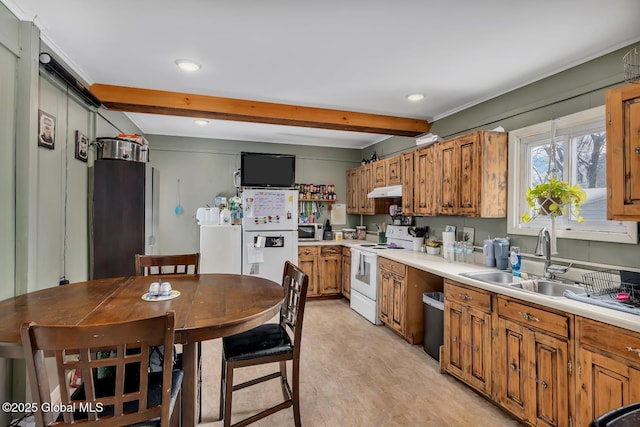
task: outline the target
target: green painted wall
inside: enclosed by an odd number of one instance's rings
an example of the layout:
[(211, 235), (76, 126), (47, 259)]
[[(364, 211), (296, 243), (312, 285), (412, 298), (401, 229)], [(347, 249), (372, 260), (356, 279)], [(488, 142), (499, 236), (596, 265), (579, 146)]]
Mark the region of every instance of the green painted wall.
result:
[[(8, 15), (2, 4), (0, 4), (0, 192), (3, 202), (0, 206), (0, 299), (5, 299), (14, 295), (15, 259), (15, 176), (14, 153), (16, 99), (15, 92), (15, 83), (17, 67), (17, 21)], [(6, 359), (0, 359), (0, 401), (8, 401), (11, 395), (12, 380), (11, 361)], [(7, 425), (11, 416), (3, 411), (0, 415), (0, 425)], [(13, 50), (7, 46), (14, 46)]]
[[(233, 174), (240, 166), (240, 151), (292, 154), (296, 156), (296, 183), (335, 184), (338, 202), (344, 203), (346, 199), (346, 170), (356, 164), (360, 158), (360, 150), (278, 144), (270, 144), (242, 141), (213, 140), (152, 135), (146, 135), (150, 145), (150, 164), (160, 170), (160, 226), (159, 247), (160, 253), (177, 253), (195, 251), (199, 249), (199, 229), (195, 221), (196, 209), (207, 204), (212, 205), (216, 195), (230, 197), (237, 195), (232, 180)], [(174, 211), (178, 196), (178, 180), (180, 180), (180, 202), (185, 212), (181, 215), (176, 215)], [(321, 211), (321, 221), (329, 217), (329, 212), (326, 206)], [(351, 217), (352, 225), (360, 218)]]
[[(629, 46), (505, 94), (433, 122), (430, 131), (445, 139), (479, 129), (492, 129), (500, 125), (507, 131), (520, 128), (602, 105), (606, 89), (624, 83), (622, 57), (633, 46)], [(579, 240), (558, 239), (558, 257), (562, 259), (640, 268), (640, 246)], [(419, 226), (429, 225), (436, 235), (440, 236), (446, 225), (456, 225), (460, 231), (465, 226), (475, 227), (475, 244), (480, 245), (485, 237), (507, 236), (507, 219), (472, 219), (461, 217), (426, 217), (415, 220)], [(363, 156), (368, 157), (375, 151), (383, 157), (415, 149), (414, 138), (393, 137), (363, 150)], [(536, 238), (518, 235), (509, 235), (512, 245), (520, 246), (522, 251), (528, 253), (534, 253)], [(387, 220), (388, 216), (365, 217), (365, 223), (371, 228), (372, 224)]]

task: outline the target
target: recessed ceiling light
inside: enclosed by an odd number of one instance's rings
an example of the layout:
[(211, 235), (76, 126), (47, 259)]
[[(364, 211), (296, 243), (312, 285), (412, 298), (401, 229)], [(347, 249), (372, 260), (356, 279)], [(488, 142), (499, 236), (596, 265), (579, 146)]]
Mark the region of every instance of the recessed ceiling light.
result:
[(424, 99), (425, 95), (421, 93), (411, 93), (413, 94), (408, 94), (406, 97), (407, 100), (416, 102), (421, 100)]
[(193, 61), (185, 59), (179, 59), (175, 61), (176, 65), (181, 69), (185, 71), (196, 71), (203, 67), (199, 64)]
[(208, 120), (202, 119), (197, 119), (193, 121), (198, 125), (203, 126), (204, 126), (208, 124), (209, 122)]

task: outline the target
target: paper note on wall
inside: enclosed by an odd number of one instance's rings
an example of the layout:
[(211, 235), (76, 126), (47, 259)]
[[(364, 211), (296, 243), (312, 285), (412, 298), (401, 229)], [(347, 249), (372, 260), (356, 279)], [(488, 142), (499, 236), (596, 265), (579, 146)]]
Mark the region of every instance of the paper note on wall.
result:
[(331, 211), (331, 224), (346, 224), (346, 204), (333, 204)]

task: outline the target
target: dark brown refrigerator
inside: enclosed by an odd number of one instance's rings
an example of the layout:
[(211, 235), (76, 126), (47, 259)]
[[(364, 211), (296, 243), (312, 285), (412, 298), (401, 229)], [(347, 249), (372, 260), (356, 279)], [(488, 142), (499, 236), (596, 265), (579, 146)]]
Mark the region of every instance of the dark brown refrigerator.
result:
[(156, 253), (157, 244), (159, 179), (158, 171), (147, 163), (114, 159), (97, 159), (92, 168), (92, 186), (91, 231), (92, 235), (90, 251), (91, 278), (96, 279), (135, 275), (134, 260), (135, 254)]

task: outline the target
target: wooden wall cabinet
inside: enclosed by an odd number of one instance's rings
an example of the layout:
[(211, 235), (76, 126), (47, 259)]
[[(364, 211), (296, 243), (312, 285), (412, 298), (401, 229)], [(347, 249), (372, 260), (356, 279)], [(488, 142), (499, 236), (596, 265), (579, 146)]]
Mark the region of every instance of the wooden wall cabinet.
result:
[(576, 377), (577, 403), (576, 426), (588, 427), (592, 420), (611, 410), (640, 400), (640, 334), (621, 328), (577, 316), (576, 320), (577, 358)]
[(402, 208), (405, 215), (414, 215), (414, 152), (402, 154), (401, 165), (402, 170), (401, 175), (402, 190), (403, 194), (402, 201)]
[(435, 174), (441, 179), (437, 188), (433, 188), (435, 195), (435, 211), (440, 214), (453, 215), (458, 212), (458, 182), (456, 178), (458, 174), (458, 168), (456, 162), (458, 155), (458, 140), (450, 140), (439, 144), (434, 154), (434, 163), (437, 165)]
[(386, 186), (397, 185), (402, 185), (402, 155), (398, 155), (385, 159), (386, 177)]
[(380, 160), (372, 163), (373, 176), (373, 188), (382, 187), (387, 186), (387, 160)]
[(364, 214), (373, 214), (373, 205), (374, 199), (368, 199), (367, 194), (373, 190), (373, 164), (367, 164), (362, 166), (358, 169), (359, 179), (358, 178), (359, 188), (359, 213)]
[(492, 294), (445, 278), (444, 283), (445, 302), (444, 307), (444, 365), (446, 370), (483, 394), (491, 396), (492, 387), (491, 374), (492, 364), (491, 342), (492, 320)]
[(349, 247), (342, 247), (342, 294), (345, 298), (350, 299), (350, 292), (351, 288), (350, 284), (351, 276), (351, 252)]
[(442, 277), (411, 267), (395, 261), (380, 257), (379, 262), (378, 316), (385, 325), (397, 333), (411, 344), (422, 344), (424, 339), (423, 310), (422, 294), (426, 292), (441, 292), (443, 288), (443, 281)]
[(435, 215), (455, 215), (472, 217), (501, 218), (506, 216), (507, 181), (507, 150), (508, 146), (507, 133), (492, 131), (478, 131), (431, 146), (435, 148), (433, 161), (436, 178), (432, 187), (435, 192)]
[(499, 294), (497, 307), (498, 321), (497, 328), (495, 371), (498, 376), (494, 390), (494, 399), (517, 417), (533, 425), (554, 426), (572, 426), (574, 387), (572, 380), (573, 341), (569, 341), (573, 334), (573, 316), (565, 313), (553, 311), (504, 296)]
[(618, 220), (633, 221), (640, 220), (640, 84), (628, 84), (606, 91), (606, 136), (607, 152), (606, 156), (607, 178), (607, 219), (612, 220)]
[(430, 216), (435, 214), (434, 207), (435, 182), (434, 177), (434, 160), (435, 146), (429, 146), (414, 151), (413, 168), (413, 214), (417, 216)]
[(353, 168), (347, 170), (346, 175), (346, 212), (349, 214), (355, 214), (359, 213), (360, 209), (359, 204), (359, 168)]
[(346, 177), (347, 204), (346, 208), (347, 214), (363, 214), (367, 215), (380, 214), (388, 214), (390, 204), (392, 199), (368, 199), (367, 195), (374, 187), (374, 166), (383, 165), (382, 167), (386, 172), (386, 168), (384, 165), (385, 161), (379, 161), (347, 170)]
[[(419, 216), (452, 215), (491, 218), (506, 218), (507, 185), (508, 137), (506, 132), (486, 131), (476, 131), (472, 133), (356, 168), (347, 171), (347, 214), (386, 214), (392, 199), (367, 199), (367, 194), (375, 187), (401, 184), (403, 188), (402, 208), (404, 214)], [(638, 181), (640, 183), (640, 168), (637, 169)]]

